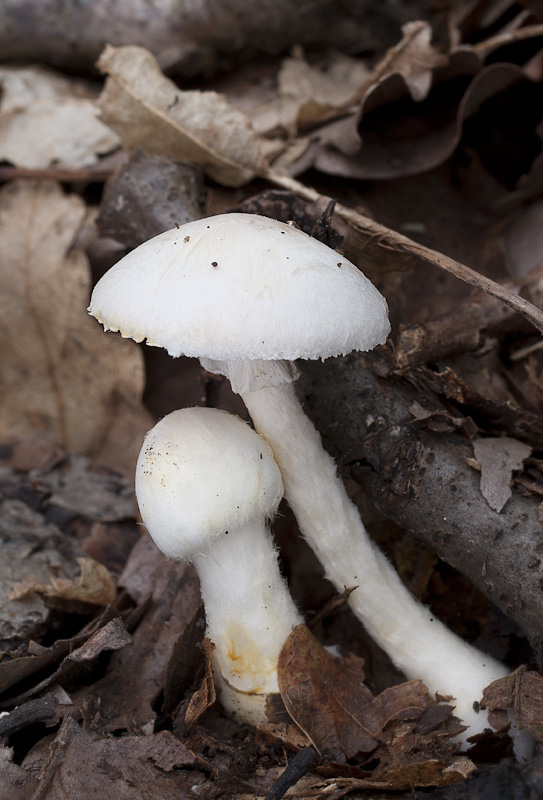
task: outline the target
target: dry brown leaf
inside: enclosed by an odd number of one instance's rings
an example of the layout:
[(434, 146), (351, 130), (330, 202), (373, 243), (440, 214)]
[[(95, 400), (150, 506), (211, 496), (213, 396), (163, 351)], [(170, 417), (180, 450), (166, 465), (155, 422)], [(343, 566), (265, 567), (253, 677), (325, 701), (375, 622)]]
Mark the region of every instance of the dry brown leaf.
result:
[(345, 658), (336, 658), (323, 649), (305, 625), (296, 627), (284, 644), (278, 663), (278, 677), (280, 692), (288, 712), (320, 752), (327, 757), (340, 762), (359, 753), (369, 753), (376, 749), (384, 733), (384, 729), (395, 721), (407, 719), (418, 719), (432, 703), (427, 689), (421, 681), (413, 681), (387, 689), (375, 698), (365, 685), (362, 660), (352, 655)]
[(496, 728), (509, 722), (506, 712), (507, 709), (513, 708), (515, 720), (519, 729), (528, 731), (538, 742), (543, 742), (543, 677), (540, 673), (533, 671), (528, 671), (524, 665), (516, 671), (493, 683), (483, 691), (483, 701), (481, 705), (490, 710), (489, 718)]
[[(134, 633), (131, 648), (122, 649), (112, 655), (105, 676), (85, 690), (85, 717), (88, 728), (101, 734), (121, 729), (136, 733), (152, 730), (158, 711), (163, 709), (165, 701), (174, 707), (193, 678), (200, 654), (194, 638), (187, 640), (185, 633), (197, 614), (201, 618), (199, 585), (195, 571), (184, 563), (166, 559), (148, 536), (143, 536), (134, 548), (120, 583), (135, 597), (148, 600)], [(172, 686), (171, 674), (175, 669), (177, 684)], [(202, 636), (201, 621), (197, 631)]]
[(0, 800), (13, 800), (15, 797), (18, 800), (29, 800), (33, 797), (36, 788), (37, 776), (24, 769), (13, 760), (14, 752), (12, 748), (0, 746), (0, 772), (2, 776), (0, 783)]
[[(56, 740), (42, 739), (26, 758), (22, 766), (34, 774), (42, 769), (40, 785), (48, 787), (47, 798), (68, 797), (72, 798), (109, 797), (114, 796), (118, 800), (149, 800), (152, 796), (165, 800), (185, 798), (195, 794), (194, 789), (203, 776), (194, 769), (187, 774), (183, 768), (198, 766), (199, 759), (169, 731), (146, 736), (128, 736), (96, 739), (71, 719), (67, 719), (59, 731)], [(62, 755), (56, 762), (54, 755), (60, 751)]]
[(0, 413), (0, 437), (21, 440), (41, 429), (51, 431), (67, 451), (84, 453), (121, 472), (131, 472), (145, 431), (152, 424), (140, 401), (144, 380), (142, 357), (136, 346), (117, 337), (107, 338), (86, 312), (90, 288), (90, 275), (85, 255), (69, 249), (86, 212), (80, 197), (64, 195), (59, 185), (51, 181), (21, 181), (6, 185), (0, 192), (0, 345), (2, 355), (0, 378), (6, 389)]
[(0, 160), (5, 160), (19, 167), (29, 169), (47, 168), (54, 165), (65, 168), (82, 168), (97, 163), (97, 155), (106, 153), (119, 145), (118, 137), (98, 119), (99, 112), (92, 98), (80, 96), (81, 91), (67, 80), (54, 73), (38, 67), (12, 68), (0, 68), (0, 83), (2, 91), (2, 99), (0, 105)]
[[(40, 636), (49, 616), (49, 610), (42, 597), (34, 593), (26, 594), (15, 602), (10, 597), (10, 584), (17, 583), (49, 584), (52, 575), (69, 579), (77, 575), (78, 569), (76, 558), (84, 555), (75, 539), (66, 535), (53, 525), (46, 523), (43, 516), (19, 500), (4, 498), (0, 504), (0, 540), (2, 544), (2, 556), (0, 560), (0, 642), (12, 644)], [(4, 486), (7, 486), (8, 477), (4, 471)], [(0, 676), (0, 688), (3, 683)]]
[(192, 727), (195, 723), (206, 710), (213, 705), (216, 699), (216, 693), (213, 676), (212, 665), (212, 656), (215, 646), (209, 639), (205, 638), (202, 644), (205, 655), (205, 674), (198, 689), (194, 693), (190, 699), (185, 712), (184, 723), (187, 729)]
[(103, 121), (120, 136), (123, 146), (130, 151), (139, 149), (148, 154), (156, 154), (201, 167), (215, 180), (224, 185), (235, 187), (249, 182), (257, 172), (266, 167), (266, 153), (270, 151), (270, 143), (253, 130), (247, 117), (241, 112), (233, 108), (223, 96), (213, 92), (183, 91), (163, 75), (157, 62), (149, 52), (141, 47), (129, 46), (118, 48), (107, 46), (99, 59), (98, 67), (109, 76), (99, 101)]
[(44, 584), (29, 575), (23, 582), (12, 584), (10, 600), (19, 600), (34, 592), (49, 597), (64, 600), (69, 600), (100, 605), (107, 605), (114, 602), (116, 595), (116, 585), (113, 577), (107, 568), (90, 558), (86, 557), (78, 557), (76, 562), (80, 565), (81, 574), (73, 580), (62, 578), (51, 577), (50, 583)]
[(523, 442), (507, 437), (477, 439), (473, 443), (474, 454), (481, 468), (481, 492), (487, 501), (490, 507), (499, 513), (503, 508), (512, 495), (511, 482), (513, 471), (522, 469), (523, 461), (532, 453), (532, 448)]

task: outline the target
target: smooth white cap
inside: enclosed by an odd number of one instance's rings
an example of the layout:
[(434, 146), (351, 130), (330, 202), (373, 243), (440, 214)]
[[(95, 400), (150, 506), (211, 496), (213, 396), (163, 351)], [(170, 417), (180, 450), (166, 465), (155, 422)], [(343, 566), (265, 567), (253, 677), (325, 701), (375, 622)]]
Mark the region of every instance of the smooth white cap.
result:
[(166, 556), (177, 559), (189, 560), (207, 547), (212, 540), (228, 532), (234, 535), (237, 528), (253, 520), (267, 518), (274, 513), (283, 495), (283, 487), (280, 473), (269, 447), (243, 420), (226, 412), (208, 408), (186, 408), (167, 415), (145, 437), (136, 468), (136, 493), (142, 518), (155, 543)]
[(173, 356), (185, 355), (222, 360), (241, 359), (314, 359), (345, 354), (354, 350), (368, 350), (385, 341), (390, 329), (386, 301), (368, 279), (345, 257), (292, 226), (262, 216), (235, 213), (216, 216), (188, 223), (151, 239), (123, 258), (101, 278), (92, 295), (89, 311), (108, 330), (119, 331), (122, 336), (165, 348)]

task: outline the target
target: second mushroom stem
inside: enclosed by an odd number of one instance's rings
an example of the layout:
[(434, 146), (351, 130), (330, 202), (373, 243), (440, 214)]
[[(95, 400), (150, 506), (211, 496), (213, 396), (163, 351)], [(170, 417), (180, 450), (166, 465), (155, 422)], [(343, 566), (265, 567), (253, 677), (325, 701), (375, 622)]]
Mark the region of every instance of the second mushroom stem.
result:
[(282, 473), (286, 497), (297, 518), (302, 533), (324, 566), (327, 576), (339, 591), (356, 586), (349, 599), (351, 608), (373, 638), (387, 653), (396, 666), (409, 678), (422, 678), (431, 692), (454, 696), (457, 715), (469, 726), (468, 736), (488, 728), (486, 713), (478, 713), (477, 704), (485, 686), (509, 672), (502, 664), (468, 644), (454, 634), (410, 594), (391, 564), (370, 538), (336, 471), (335, 463), (323, 448), (320, 436), (301, 408), (295, 393), (293, 383), (289, 383), (247, 392), (242, 395), (257, 430), (270, 445)]
[(253, 521), (231, 535), (225, 534), (192, 558), (199, 576), (206, 609), (207, 635), (215, 645), (214, 658), (215, 675), (223, 704), (231, 712), (237, 714), (239, 706), (243, 708), (243, 720), (256, 723), (266, 719), (264, 708), (267, 695), (279, 692), (277, 670), (279, 655), (286, 639), (293, 628), (303, 622), (295, 606), (278, 569), (277, 554), (271, 537), (261, 521)]

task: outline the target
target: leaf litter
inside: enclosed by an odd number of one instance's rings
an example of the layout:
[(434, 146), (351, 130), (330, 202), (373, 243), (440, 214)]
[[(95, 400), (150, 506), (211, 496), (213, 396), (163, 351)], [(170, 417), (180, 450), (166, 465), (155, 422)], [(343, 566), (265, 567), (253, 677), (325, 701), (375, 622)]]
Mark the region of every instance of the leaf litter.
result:
[(141, 355), (136, 347), (115, 337), (104, 338), (85, 312), (90, 292), (90, 272), (86, 257), (82, 252), (71, 249), (85, 214), (85, 206), (79, 195), (65, 195), (56, 182), (22, 181), (4, 186), (0, 194), (0, 278), (1, 300), (0, 343), (3, 355), (0, 367), (1, 382), (10, 389), (5, 395), (0, 413), (0, 434), (4, 440), (22, 440), (41, 430), (50, 431), (67, 451), (83, 453), (130, 475), (139, 446), (139, 439), (151, 422), (140, 401), (144, 378)]
[[(60, 791), (108, 793), (115, 781), (116, 797), (183, 796), (206, 791), (252, 796), (270, 791), (285, 749), (294, 753), (312, 743), (330, 762), (298, 786), (315, 796), (342, 796), (349, 792), (443, 786), (466, 779), (474, 767), (449, 741), (458, 729), (446, 704), (429, 697), (420, 683), (392, 685), (376, 695), (365, 685), (366, 669), (354, 654), (341, 660), (324, 652), (318, 644), (294, 637), (284, 651), (282, 669), (283, 706), (278, 700), (274, 720), (255, 733), (222, 718), (214, 700), (210, 644), (201, 644), (204, 622), (192, 570), (160, 559), (146, 536), (140, 538), (124, 527), (133, 510), (130, 492), (103, 478), (104, 487), (85, 493), (87, 462), (67, 461), (47, 484), (48, 459), (61, 464), (64, 456), (52, 446), (25, 445), (51, 433), (70, 454), (76, 450), (127, 474), (147, 422), (141, 412), (142, 368), (135, 355), (131, 381), (112, 391), (124, 427), (108, 450), (99, 423), (89, 433), (68, 420), (57, 392), (51, 407), (28, 407), (28, 397), (48, 397), (40, 385), (30, 392), (29, 368), (23, 373), (28, 391), (12, 401), (17, 408), (1, 434), (21, 471), (41, 465), (16, 492), (16, 525), (43, 528), (55, 544), (62, 540), (46, 519), (48, 512), (83, 549), (73, 549), (69, 576), (27, 577), (13, 583), (19, 604), (33, 596), (42, 603), (39, 621), (0, 653), (5, 708), (19, 697), (30, 720), (49, 713), (50, 691), (67, 692), (62, 713), (50, 719), (61, 728), (25, 747), (13, 733), (16, 755), (8, 746), (1, 750), (5, 793), (17, 786), (28, 796), (53, 797)], [(392, 139), (383, 148), (383, 164), (392, 164), (387, 175), (373, 150), (373, 177), (396, 178), (446, 162), (463, 142), (462, 122), (476, 120), (478, 109), (507, 91), (539, 80), (536, 67), (484, 65), (482, 55), (508, 43), (517, 28), (503, 29), (501, 43), (455, 52), (460, 36), (449, 9), (453, 47), (450, 53), (434, 44), (427, 22), (410, 23), (397, 44), (371, 66), (340, 52), (316, 64), (298, 51), (284, 63), (279, 82), (281, 98), (256, 112), (254, 129), (249, 123), (254, 111), (238, 112), (216, 93), (177, 89), (142, 48), (107, 49), (101, 63), (109, 77), (100, 103), (102, 114), (130, 150), (140, 147), (154, 157), (187, 161), (227, 188), (245, 186), (256, 174), (274, 178), (271, 159), (294, 142), (267, 140), (262, 131), (299, 138), (293, 144), (323, 174), (334, 143), (339, 144), (346, 178), (368, 177), (356, 160), (360, 142), (371, 152), (370, 117), (378, 121), (375, 131), (394, 132), (391, 111), (399, 108), (398, 127), (408, 107), (422, 108), (433, 94), (450, 116), (448, 138), (433, 154), (416, 130), (402, 163), (394, 162)], [(444, 436), (458, 430), (478, 446), (497, 430), (498, 452), (506, 446), (505, 434), (538, 443), (540, 419), (514, 403), (505, 381), (489, 383), (499, 352), (486, 335), (494, 314), (479, 315), (468, 336), (457, 337), (449, 353), (451, 366), (431, 366), (444, 352), (435, 341), (446, 342), (446, 309), (441, 319), (403, 318), (414, 327), (400, 367), (406, 378), (453, 403), (439, 415), (414, 404), (414, 418)], [(71, 249), (86, 210), (75, 195), (63, 195), (58, 185), (30, 184), (6, 187), (4, 201), (21, 196), (20, 207), (37, 208), (40, 191), (56, 214), (42, 227), (60, 234), (56, 246), (46, 239), (41, 266), (29, 271), (32, 296), (40, 298), (40, 316), (47, 318), (46, 294), (61, 330), (51, 335), (53, 353), (78, 334), (63, 320), (70, 315), (51, 290), (35, 290), (32, 283), (63, 260), (62, 282), (77, 296), (75, 284), (88, 290), (88, 265)], [(493, 701), (496, 723), (503, 724), (502, 708), (516, 704), (517, 719), (538, 738), (539, 675), (520, 672)], [(111, 604), (96, 617), (79, 568), (91, 566), (87, 547), (93, 547), (102, 562), (115, 563), (116, 597), (108, 589), (100, 599)], [(391, 234), (390, 278), (401, 291), (402, 271), (412, 269), (418, 251)], [(383, 231), (338, 207), (336, 218), (346, 220), (352, 246), (366, 255), (367, 236), (378, 238)], [(453, 361), (458, 352), (474, 351), (494, 355), (472, 389), (468, 359)], [(45, 360), (25, 330), (13, 361), (35, 367)], [(63, 639), (53, 632), (60, 618), (54, 602), (75, 603), (71, 611), (76, 632)], [(538, 362), (532, 353), (519, 358), (527, 376), (520, 386), (526, 397), (538, 382)], [(538, 485), (539, 460), (524, 450), (524, 488)], [(489, 480), (503, 501), (514, 468), (512, 464)], [(514, 342), (505, 342), (501, 319), (490, 334), (512, 353), (524, 332), (514, 327)], [(330, 120), (345, 113), (351, 133), (342, 141)], [(453, 63), (448, 79), (461, 78), (469, 88), (449, 95), (445, 72)], [(500, 194), (506, 201), (523, 188), (517, 176)], [(105, 544), (112, 532), (125, 540), (114, 557)], [(67, 380), (65, 408), (83, 404), (83, 395), (73, 395)], [(110, 217), (108, 234), (123, 226), (122, 213)], [(478, 412), (477, 423), (466, 423), (461, 409)], [(286, 176), (284, 186), (302, 194), (306, 191)], [(130, 358), (110, 356), (115, 371)], [(99, 416), (106, 427), (111, 421), (111, 406)], [(13, 292), (18, 306), (26, 291)], [(125, 452), (128, 441), (135, 446), (132, 455)], [(334, 191), (345, 200), (337, 180)], [(436, 351), (430, 357), (428, 335)], [(93, 577), (106, 574), (93, 566)], [(7, 274), (18, 272), (10, 261)]]

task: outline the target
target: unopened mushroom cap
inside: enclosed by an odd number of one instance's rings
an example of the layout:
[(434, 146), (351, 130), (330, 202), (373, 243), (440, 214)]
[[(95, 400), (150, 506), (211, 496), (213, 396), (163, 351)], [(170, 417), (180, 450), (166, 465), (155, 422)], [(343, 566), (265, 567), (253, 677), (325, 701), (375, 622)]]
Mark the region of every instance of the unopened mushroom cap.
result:
[(169, 557), (186, 560), (205, 549), (213, 539), (226, 534), (234, 536), (238, 527), (253, 520), (267, 518), (274, 513), (283, 495), (282, 479), (269, 447), (242, 419), (223, 411), (205, 408), (189, 408), (176, 411), (166, 416), (147, 434), (139, 456), (136, 471), (136, 493), (142, 518), (157, 546)]
[(89, 310), (108, 330), (119, 331), (122, 336), (165, 348), (172, 356), (186, 355), (220, 360), (247, 359), (314, 359), (345, 354), (354, 350), (368, 350), (385, 341), (390, 328), (386, 301), (368, 279), (345, 257), (292, 226), (261, 216), (246, 214), (226, 214), (188, 223), (151, 239), (126, 256), (105, 274), (94, 289)]

